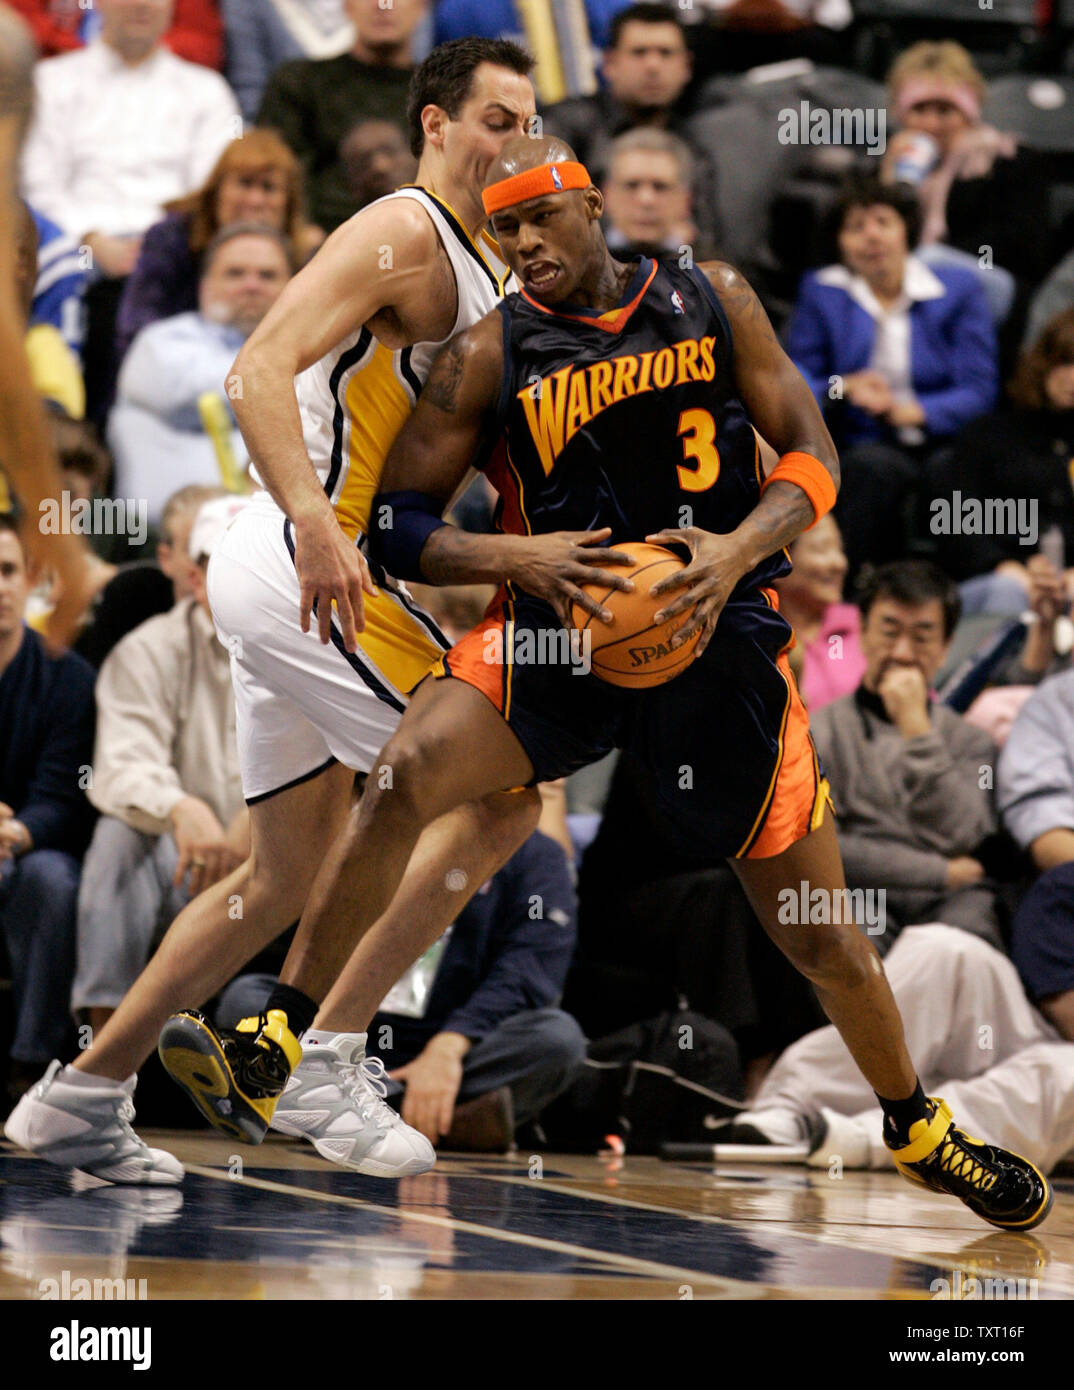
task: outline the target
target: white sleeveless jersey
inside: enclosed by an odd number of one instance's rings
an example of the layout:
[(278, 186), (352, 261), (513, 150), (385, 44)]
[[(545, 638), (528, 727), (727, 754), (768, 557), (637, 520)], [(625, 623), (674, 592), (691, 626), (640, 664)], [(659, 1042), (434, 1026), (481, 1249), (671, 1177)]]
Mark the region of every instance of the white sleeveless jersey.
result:
[(356, 539), (367, 532), (371, 503), (378, 489), (383, 465), (395, 436), (413, 409), (438, 349), (451, 337), (474, 324), (516, 287), (494, 239), (485, 231), (473, 240), (449, 205), (424, 188), (407, 185), (377, 201), (405, 198), (419, 202), (428, 212), (452, 264), (457, 290), (457, 315), (450, 333), (439, 342), (421, 342), (397, 351), (382, 345), (365, 326), (351, 335), (295, 379), (305, 445), (346, 535)]

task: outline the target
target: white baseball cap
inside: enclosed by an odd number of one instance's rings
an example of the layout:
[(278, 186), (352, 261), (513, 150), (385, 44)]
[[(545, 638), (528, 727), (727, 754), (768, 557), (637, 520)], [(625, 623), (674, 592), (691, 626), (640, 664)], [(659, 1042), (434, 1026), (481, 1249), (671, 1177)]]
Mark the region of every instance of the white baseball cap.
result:
[(249, 496), (229, 494), (223, 497), (217, 497), (203, 503), (196, 514), (190, 533), (188, 548), (189, 556), (196, 561), (209, 556), (232, 521), (252, 500)]

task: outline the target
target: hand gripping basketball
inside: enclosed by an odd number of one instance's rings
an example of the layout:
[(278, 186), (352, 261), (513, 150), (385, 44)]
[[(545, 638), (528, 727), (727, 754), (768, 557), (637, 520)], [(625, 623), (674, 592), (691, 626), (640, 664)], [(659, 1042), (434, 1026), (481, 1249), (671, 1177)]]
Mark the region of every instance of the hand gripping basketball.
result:
[(573, 605), (573, 624), (588, 637), (592, 672), (611, 684), (636, 689), (659, 685), (681, 673), (694, 660), (701, 632), (697, 626), (685, 643), (676, 643), (676, 637), (690, 622), (689, 613), (657, 618), (663, 599), (652, 591), (658, 580), (677, 576), (688, 568), (684, 561), (665, 546), (632, 542), (622, 548), (635, 562), (625, 575), (633, 581), (633, 589), (627, 592), (593, 583), (583, 586), (588, 597), (613, 614), (611, 625), (596, 623), (591, 613), (579, 604)]

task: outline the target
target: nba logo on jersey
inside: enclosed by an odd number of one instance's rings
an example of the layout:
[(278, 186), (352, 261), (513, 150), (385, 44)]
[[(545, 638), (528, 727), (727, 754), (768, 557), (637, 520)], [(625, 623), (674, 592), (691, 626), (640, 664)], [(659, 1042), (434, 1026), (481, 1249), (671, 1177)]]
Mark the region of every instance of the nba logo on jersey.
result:
[(670, 301), (676, 314), (681, 315), (685, 313), (685, 305), (679, 290), (673, 290), (670, 296)]
[(557, 167), (553, 165), (549, 168), (554, 187), (558, 191), (563, 191), (563, 185), (562, 179)]

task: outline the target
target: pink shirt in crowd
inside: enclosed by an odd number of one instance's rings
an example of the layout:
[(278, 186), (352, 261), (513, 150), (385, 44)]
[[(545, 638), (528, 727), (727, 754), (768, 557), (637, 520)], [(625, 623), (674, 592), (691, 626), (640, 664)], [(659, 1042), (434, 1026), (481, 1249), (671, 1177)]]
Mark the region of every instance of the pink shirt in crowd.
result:
[(865, 659), (860, 646), (860, 612), (854, 604), (830, 604), (825, 611), (820, 629), (814, 640), (804, 648), (800, 689), (808, 709), (815, 710), (857, 689), (865, 670)]

